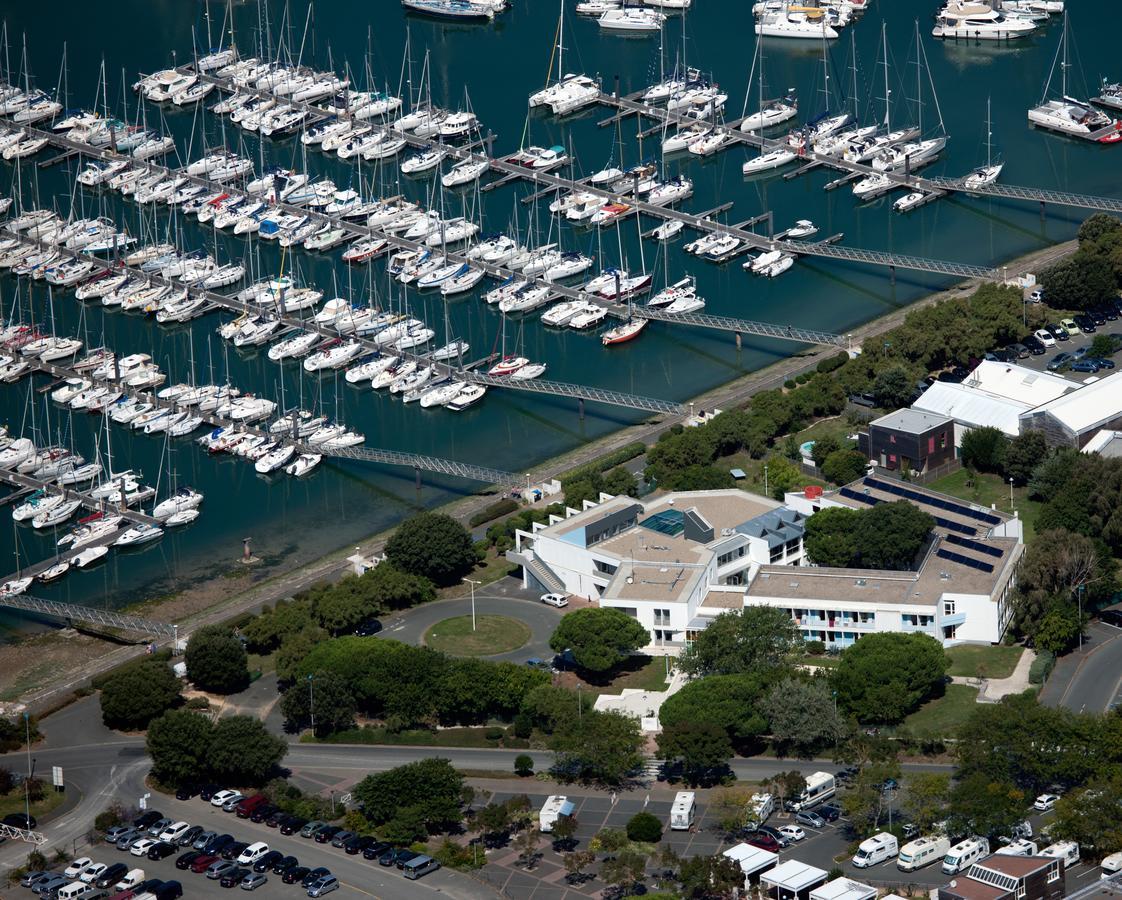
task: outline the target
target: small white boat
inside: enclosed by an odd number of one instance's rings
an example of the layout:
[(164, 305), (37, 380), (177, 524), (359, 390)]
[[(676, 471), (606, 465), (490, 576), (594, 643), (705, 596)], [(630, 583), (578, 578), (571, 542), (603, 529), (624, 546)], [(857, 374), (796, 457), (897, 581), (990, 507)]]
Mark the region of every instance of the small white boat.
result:
[(322, 455), (314, 453), (302, 453), (291, 463), (285, 467), (286, 474), (295, 477), (299, 477), (308, 474), (316, 468), (322, 462)]
[(817, 233), (819, 229), (812, 221), (805, 219), (801, 219), (796, 221), (795, 225), (787, 230), (784, 237), (788, 239), (794, 238), (796, 239), (813, 236)]
[(162, 528), (144, 523), (140, 523), (123, 531), (113, 543), (119, 547), (140, 545), (160, 538), (164, 533)]
[(88, 547), (69, 559), (69, 563), (76, 568), (84, 569), (103, 559), (109, 552), (108, 546)]
[(641, 7), (623, 7), (605, 11), (598, 20), (599, 27), (604, 31), (639, 33), (649, 33), (658, 31), (666, 21), (666, 16), (654, 10)]

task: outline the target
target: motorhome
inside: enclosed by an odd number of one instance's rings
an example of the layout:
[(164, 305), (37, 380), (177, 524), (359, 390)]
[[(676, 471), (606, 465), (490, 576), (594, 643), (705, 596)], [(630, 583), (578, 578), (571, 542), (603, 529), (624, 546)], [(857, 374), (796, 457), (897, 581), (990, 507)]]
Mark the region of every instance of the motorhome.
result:
[(942, 871), (947, 874), (954, 874), (967, 869), (973, 862), (990, 854), (989, 841), (985, 837), (975, 836), (962, 841), (949, 848), (943, 860)]
[(861, 842), (858, 849), (852, 860), (855, 867), (862, 868), (870, 867), (897, 855), (899, 851), (899, 845), (896, 836), (887, 832), (881, 832)]
[(797, 799), (789, 804), (791, 811), (798, 811), (810, 808), (834, 796), (836, 789), (835, 777), (828, 773), (819, 771), (806, 777), (806, 786)]
[(670, 814), (670, 830), (689, 830), (693, 826), (695, 818), (696, 804), (694, 792), (678, 792), (675, 797)]
[(1078, 864), (1080, 860), (1080, 848), (1078, 843), (1073, 841), (1063, 841), (1050, 845), (1041, 851), (1039, 855), (1062, 859), (1066, 869)]
[(753, 794), (749, 802), (750, 812), (749, 818), (754, 824), (759, 825), (764, 824), (774, 811), (775, 807), (775, 801), (773, 795), (769, 793), (758, 793)]
[(1109, 878), (1122, 870), (1122, 852), (1117, 852), (1103, 858), (1100, 864), (1102, 870), (1101, 879)]
[(997, 850), (996, 854), (1002, 855), (1019, 856), (1034, 856), (1038, 854), (1038, 848), (1037, 844), (1026, 839), (1017, 839)]
[(913, 871), (933, 863), (946, 855), (951, 844), (945, 835), (931, 835), (918, 838), (904, 845), (899, 852), (896, 865), (902, 871)]
[(569, 801), (565, 795), (549, 795), (539, 813), (539, 828), (544, 833), (550, 833), (558, 819), (562, 816), (571, 816), (575, 808), (573, 803)]

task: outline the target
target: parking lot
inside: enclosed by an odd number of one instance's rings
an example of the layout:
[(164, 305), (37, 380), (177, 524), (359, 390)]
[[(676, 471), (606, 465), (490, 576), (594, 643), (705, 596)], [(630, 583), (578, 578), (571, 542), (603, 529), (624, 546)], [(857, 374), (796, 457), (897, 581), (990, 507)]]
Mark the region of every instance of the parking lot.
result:
[[(1081, 331), (1058, 328), (1053, 329), (1053, 344), (1037, 348), (1038, 352), (1018, 353), (1018, 357), (1015, 361), (1020, 365), (1040, 371), (1046, 371), (1050, 363), (1061, 353), (1078, 355), (1085, 354), (1095, 338), (1100, 335), (1107, 335), (1115, 338), (1116, 346), (1122, 347), (1122, 316), (1113, 320), (1108, 319), (1102, 324), (1095, 326), (1094, 333), (1085, 333)], [(1077, 383), (1082, 383), (1090, 378), (1103, 377), (1111, 372), (1110, 367), (1094, 372), (1071, 371), (1068, 367), (1057, 372)], [(1062, 320), (1069, 318), (1056, 313), (1049, 313), (1047, 324), (1053, 326), (1060, 326)], [(1117, 351), (1107, 358), (1117, 365), (1122, 363), (1122, 351)], [(1026, 335), (1034, 333), (1026, 329)]]

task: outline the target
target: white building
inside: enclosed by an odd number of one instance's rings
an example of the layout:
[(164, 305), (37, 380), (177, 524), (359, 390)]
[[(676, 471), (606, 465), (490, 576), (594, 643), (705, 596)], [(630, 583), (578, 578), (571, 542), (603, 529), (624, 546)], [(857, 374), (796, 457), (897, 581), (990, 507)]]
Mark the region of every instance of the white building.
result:
[[(787, 610), (808, 640), (820, 640), (832, 648), (843, 648), (872, 631), (924, 632), (947, 644), (966, 641), (993, 642), (1000, 640), (1011, 614), (1009, 595), (1015, 584), (1015, 565), (1023, 549), (1020, 520), (900, 483), (867, 477), (843, 489), (825, 494), (817, 487), (786, 495), (784, 504), (738, 490), (670, 493), (649, 501), (603, 495), (601, 501), (516, 534), (516, 545), (507, 558), (522, 564), (525, 584), (587, 598), (634, 616), (652, 636), (646, 652), (676, 653), (717, 615), (749, 605), (767, 605)], [(935, 515), (936, 525), (917, 570), (898, 572), (822, 568), (808, 565), (803, 548), (804, 520), (826, 505), (862, 508), (904, 499)]]

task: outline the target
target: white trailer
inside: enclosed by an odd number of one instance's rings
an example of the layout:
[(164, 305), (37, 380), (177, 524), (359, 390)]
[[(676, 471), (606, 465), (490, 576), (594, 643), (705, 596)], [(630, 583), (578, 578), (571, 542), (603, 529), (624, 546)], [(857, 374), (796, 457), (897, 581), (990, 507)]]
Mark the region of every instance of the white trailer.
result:
[(836, 785), (834, 776), (828, 773), (819, 771), (813, 773), (806, 778), (806, 787), (796, 800), (791, 805), (791, 809), (797, 811), (808, 809), (834, 796), (836, 791)]
[(569, 801), (565, 795), (549, 795), (539, 813), (539, 829), (544, 833), (552, 832), (555, 824), (561, 816), (571, 816), (575, 808), (573, 803)]
[(688, 830), (693, 826), (695, 818), (696, 804), (694, 792), (678, 792), (675, 797), (670, 814), (670, 830)]

